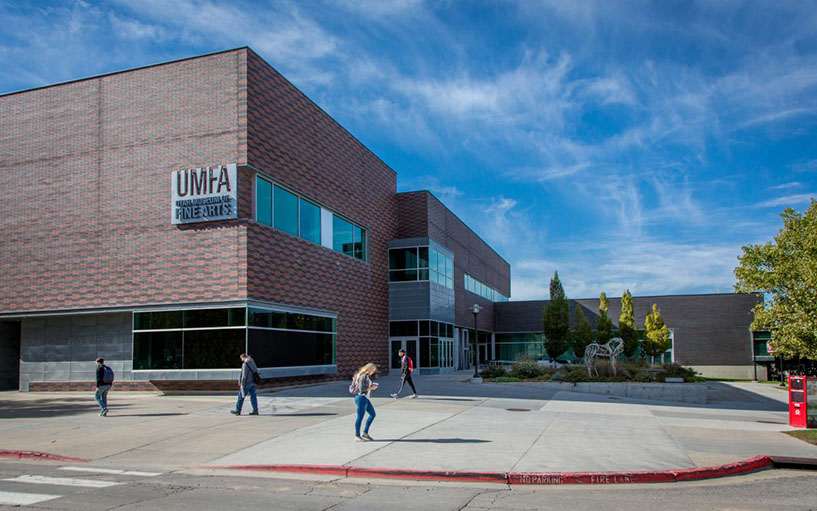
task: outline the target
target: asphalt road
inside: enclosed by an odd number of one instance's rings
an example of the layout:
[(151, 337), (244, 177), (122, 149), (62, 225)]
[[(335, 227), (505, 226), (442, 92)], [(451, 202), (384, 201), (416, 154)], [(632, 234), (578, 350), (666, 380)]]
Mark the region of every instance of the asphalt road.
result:
[(286, 510), (502, 510), (565, 509), (576, 510), (625, 509), (634, 511), (645, 510), (817, 510), (817, 474), (812, 472), (771, 470), (744, 476), (691, 483), (641, 485), (538, 487), (509, 487), (502, 485), (455, 485), (386, 481), (285, 479), (256, 474), (225, 475), (221, 473), (204, 474), (141, 472), (128, 473), (129, 467), (105, 467), (103, 472), (92, 472), (96, 467), (40, 462), (0, 461), (0, 502), (7, 502), (0, 509), (11, 509), (14, 503), (30, 502), (21, 508), (95, 511), (100, 510), (254, 510), (263, 509)]

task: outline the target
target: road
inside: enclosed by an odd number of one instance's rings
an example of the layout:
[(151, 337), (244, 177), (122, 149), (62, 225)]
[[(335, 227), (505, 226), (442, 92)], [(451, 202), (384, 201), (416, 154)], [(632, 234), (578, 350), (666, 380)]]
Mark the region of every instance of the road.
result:
[(36, 462), (0, 461), (0, 503), (23, 504), (22, 508), (96, 511), (101, 510), (253, 510), (264, 509), (287, 510), (514, 510), (555, 509), (588, 510), (611, 509), (679, 511), (702, 510), (817, 510), (817, 480), (814, 473), (778, 470), (702, 482), (642, 485), (546, 487), (509, 487), (502, 485), (457, 485), (368, 480), (308, 480), (286, 479), (258, 474), (225, 475), (220, 473), (146, 472), (127, 473), (132, 467), (114, 468), (107, 466), (94, 473), (96, 467)]

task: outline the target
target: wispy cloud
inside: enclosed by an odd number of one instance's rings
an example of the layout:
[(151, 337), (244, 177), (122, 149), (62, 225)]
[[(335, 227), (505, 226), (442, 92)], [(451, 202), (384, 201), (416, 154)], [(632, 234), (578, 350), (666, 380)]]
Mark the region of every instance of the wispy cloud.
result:
[(817, 200), (817, 192), (808, 193), (791, 195), (770, 199), (757, 204), (757, 207), (761, 208), (778, 207), (794, 207), (802, 205), (807, 205), (809, 201), (813, 199)]

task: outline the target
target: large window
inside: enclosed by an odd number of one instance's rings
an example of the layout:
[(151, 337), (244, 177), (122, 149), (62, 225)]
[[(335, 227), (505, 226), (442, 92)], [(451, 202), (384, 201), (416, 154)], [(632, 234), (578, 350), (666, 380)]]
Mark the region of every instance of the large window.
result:
[(485, 284), (466, 273), (464, 276), (464, 286), (465, 290), (476, 294), (484, 298), (493, 302), (507, 302), (508, 298), (495, 289)]
[(232, 307), (234, 308), (177, 310), (134, 313), (133, 369), (139, 370), (182, 369), (223, 369), (240, 367), (239, 355), (244, 352), (251, 354), (259, 367), (281, 367), (326, 365), (335, 364), (336, 319), (332, 317), (259, 308)]
[(389, 250), (389, 279), (393, 282), (416, 281), (432, 281), (453, 290), (453, 260), (448, 256), (432, 247), (426, 246), (419, 247), (395, 248)]
[[(322, 244), (322, 236), (321, 207), (290, 191), (259, 176), (256, 176), (256, 217), (257, 221), (317, 244)], [(367, 231), (355, 224), (333, 214), (332, 231), (332, 248), (357, 259), (365, 261), (367, 257)]]
[[(453, 367), (453, 346), (454, 324), (426, 320), (412, 321), (390, 321), (390, 338), (402, 338), (411, 337), (419, 339), (419, 353), (415, 361), (420, 368), (446, 368)], [(415, 346), (409, 343), (409, 347)]]

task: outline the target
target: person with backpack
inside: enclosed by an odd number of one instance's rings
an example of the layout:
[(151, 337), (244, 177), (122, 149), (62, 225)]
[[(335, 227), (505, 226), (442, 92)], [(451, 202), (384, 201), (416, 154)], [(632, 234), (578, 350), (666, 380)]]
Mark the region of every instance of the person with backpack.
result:
[(414, 393), (409, 397), (414, 398), (418, 397), (416, 390), (411, 377), (414, 367), (413, 360), (406, 353), (404, 349), (400, 349), (398, 353), (401, 358), (401, 381), (399, 389), (396, 393), (392, 393), (390, 397), (398, 398), (405, 384), (408, 383)]
[[(375, 418), (376, 413), (370, 397), (372, 391), (378, 388), (378, 383), (371, 381), (378, 368), (372, 363), (367, 363), (358, 370), (355, 374), (349, 389), (350, 393), (354, 394), (357, 411), (355, 425), (355, 441), (357, 442), (374, 440), (369, 434), (370, 426)], [(367, 412), (368, 416), (362, 435), (360, 431), (363, 418)]]
[(261, 379), (256, 365), (252, 357), (242, 352), (240, 356), (242, 364), (239, 380), (239, 391), (235, 409), (230, 412), (235, 415), (240, 415), (246, 395), (249, 393), (251, 404), (254, 410), (248, 415), (259, 415), (256, 388), (260, 383)]
[(104, 364), (104, 360), (101, 356), (96, 359), (97, 366), (96, 373), (96, 388), (95, 399), (100, 408), (99, 416), (107, 416), (108, 412), (107, 399), (107, 395), (112, 386), (114, 379), (114, 372), (110, 367)]

